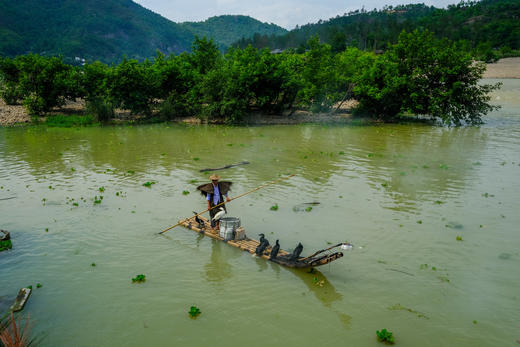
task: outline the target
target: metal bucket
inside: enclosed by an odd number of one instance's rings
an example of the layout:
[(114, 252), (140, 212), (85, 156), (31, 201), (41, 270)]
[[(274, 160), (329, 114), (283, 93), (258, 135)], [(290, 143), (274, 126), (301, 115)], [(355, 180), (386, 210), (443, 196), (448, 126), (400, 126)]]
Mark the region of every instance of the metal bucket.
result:
[(240, 227), (240, 219), (236, 217), (225, 217), (220, 219), (220, 229), (219, 236), (221, 237), (226, 241), (228, 241), (234, 239), (234, 236), (236, 229)]

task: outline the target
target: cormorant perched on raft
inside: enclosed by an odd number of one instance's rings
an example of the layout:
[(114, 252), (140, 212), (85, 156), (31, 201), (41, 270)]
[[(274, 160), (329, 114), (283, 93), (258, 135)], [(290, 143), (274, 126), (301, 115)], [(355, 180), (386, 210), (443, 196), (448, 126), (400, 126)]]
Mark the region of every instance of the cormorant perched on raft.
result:
[(195, 215), (195, 220), (197, 224), (198, 222), (198, 228), (202, 230), (203, 228), (204, 230), (205, 224), (197, 215), (198, 213), (194, 211), (192, 211)]
[(276, 258), (280, 248), (279, 241), (280, 240), (276, 240), (276, 244), (273, 247), (270, 254), (270, 260)]
[(260, 242), (255, 251), (256, 255), (260, 256), (264, 253), (265, 249), (269, 246), (269, 241), (266, 239), (264, 234), (259, 234), (260, 236)]
[(303, 246), (300, 241), (297, 246), (294, 250), (290, 256), (289, 260), (296, 260), (300, 255), (303, 249)]

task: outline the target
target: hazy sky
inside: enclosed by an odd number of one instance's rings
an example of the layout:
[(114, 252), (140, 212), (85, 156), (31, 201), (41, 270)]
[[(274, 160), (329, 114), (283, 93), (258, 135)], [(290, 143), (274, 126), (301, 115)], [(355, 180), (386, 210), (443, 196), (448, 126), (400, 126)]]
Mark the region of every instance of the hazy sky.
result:
[(192, 21), (201, 21), (213, 16), (227, 14), (235, 14), (248, 15), (264, 22), (274, 23), (286, 28), (291, 29), (298, 25), (316, 22), (320, 19), (328, 19), (352, 10), (361, 9), (363, 5), (368, 11), (375, 8), (379, 9), (386, 5), (393, 5), (415, 3), (423, 3), (429, 6), (442, 7), (460, 2), (459, 0), (419, 0), (415, 1), (403, 0), (288, 0), (193, 0), (189, 1), (183, 0), (133, 0), (143, 6), (175, 22)]

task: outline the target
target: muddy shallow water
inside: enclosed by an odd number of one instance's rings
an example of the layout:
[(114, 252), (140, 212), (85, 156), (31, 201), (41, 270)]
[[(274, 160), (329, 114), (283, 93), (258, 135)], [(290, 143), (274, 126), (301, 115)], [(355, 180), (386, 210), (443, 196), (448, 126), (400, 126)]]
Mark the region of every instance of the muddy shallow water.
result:
[[(273, 344), (377, 346), (375, 330), (390, 329), (400, 346), (486, 346), (513, 345), (519, 337), (520, 236), (518, 232), (520, 185), (520, 80), (503, 80), (504, 88), (493, 95), (493, 102), (504, 107), (488, 117), (482, 127), (450, 128), (421, 125), (343, 126), (304, 125), (247, 127), (165, 125), (71, 129), (36, 127), (0, 129), (0, 199), (14, 197), (0, 202), (0, 228), (11, 231), (14, 249), (0, 253), (0, 310), (6, 310), (20, 287), (32, 285), (35, 289), (24, 311), (33, 320), (33, 335), (42, 338), (42, 346), (138, 346), (205, 345), (256, 346)], [(291, 172), (295, 177), (230, 203), (229, 214), (240, 217), (248, 235), (255, 237), (262, 231), (273, 244), (277, 238), (284, 249), (292, 249), (301, 240), (306, 255), (333, 242), (349, 241), (356, 245), (343, 258), (312, 273), (286, 269), (179, 227), (159, 237), (157, 232), (207, 205), (194, 188), (208, 177), (198, 169), (221, 166), (247, 160), (250, 164), (217, 172), (234, 183), (232, 197)], [(195, 304), (203, 313), (196, 319), (189, 319), (187, 312)], [(313, 201), (321, 202), (310, 211), (294, 207)], [(131, 278), (145, 273), (147, 282), (132, 285)], [(156, 181), (149, 189), (142, 184)], [(278, 203), (278, 211), (269, 210)]]

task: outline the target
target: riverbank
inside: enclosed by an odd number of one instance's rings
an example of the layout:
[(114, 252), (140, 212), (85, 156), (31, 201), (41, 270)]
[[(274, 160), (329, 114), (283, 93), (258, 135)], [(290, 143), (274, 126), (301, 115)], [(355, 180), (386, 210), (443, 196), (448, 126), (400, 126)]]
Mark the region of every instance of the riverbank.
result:
[[(260, 125), (294, 124), (307, 123), (345, 123), (353, 121), (351, 111), (356, 104), (354, 100), (344, 103), (341, 108), (336, 112), (324, 113), (314, 113), (304, 110), (299, 110), (281, 115), (268, 115), (252, 114), (245, 120), (245, 124)], [(494, 78), (515, 79), (520, 78), (520, 57), (504, 58), (495, 63), (487, 65), (487, 69), (483, 77), (486, 78)], [(4, 101), (0, 99), (0, 126), (8, 126), (23, 125), (31, 123), (31, 118), (25, 109), (22, 105), (6, 105)], [(84, 101), (70, 102), (63, 107), (50, 114), (84, 114)], [(132, 116), (128, 111), (120, 110), (116, 110), (115, 124), (126, 123), (139, 123), (145, 120), (140, 116)], [(180, 117), (174, 122), (193, 124), (202, 124), (203, 120), (193, 117)], [(219, 123), (219, 121), (213, 121), (213, 123)]]
[(506, 58), (502, 59), (495, 63), (487, 64), (487, 69), (484, 74), (484, 78), (502, 78), (506, 79), (513, 78), (517, 79), (520, 78), (520, 57), (515, 57), (511, 58)]

